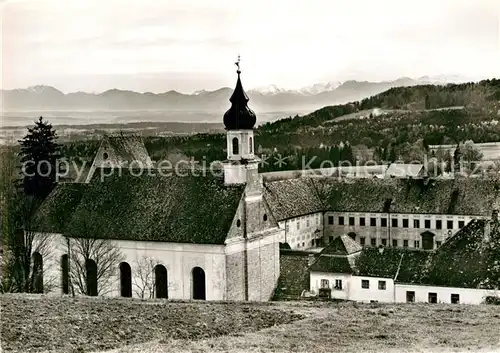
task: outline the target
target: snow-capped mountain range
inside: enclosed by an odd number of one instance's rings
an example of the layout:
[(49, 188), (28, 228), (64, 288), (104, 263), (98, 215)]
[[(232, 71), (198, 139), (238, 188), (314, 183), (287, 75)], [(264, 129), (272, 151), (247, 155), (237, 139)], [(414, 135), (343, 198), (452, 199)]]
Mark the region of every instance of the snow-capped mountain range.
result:
[(333, 91), (339, 87), (342, 83), (339, 81), (332, 82), (322, 83), (318, 83), (308, 86), (306, 86), (296, 90), (280, 88), (273, 84), (266, 86), (254, 88), (249, 90), (249, 92), (258, 93), (266, 95), (272, 95), (282, 93), (291, 93), (307, 95), (314, 95), (318, 94), (322, 92), (329, 92)]
[[(233, 87), (224, 87), (213, 91), (199, 90), (191, 94), (185, 94), (172, 90), (161, 93), (146, 92), (142, 93), (128, 90), (112, 89), (99, 93), (74, 92), (66, 94), (51, 86), (38, 85), (24, 89), (0, 90), (0, 105), (4, 111), (34, 110), (43, 111), (100, 110), (127, 110), (131, 111), (146, 110), (171, 111), (222, 111), (228, 108), (228, 100), (232, 93)], [(251, 108), (259, 112), (286, 111), (312, 111), (328, 105), (341, 104), (351, 101), (356, 101), (377, 94), (394, 87), (419, 85), (424, 84), (441, 84), (476, 81), (456, 76), (426, 76), (416, 79), (404, 77), (393, 81), (373, 82), (352, 80), (343, 82), (334, 81), (319, 83), (293, 90), (281, 88), (274, 85), (247, 90)]]
[[(297, 89), (287, 89), (278, 87), (274, 84), (253, 88), (248, 91), (251, 93), (256, 93), (266, 95), (272, 95), (284, 93), (292, 94), (315, 95), (325, 92), (332, 92), (347, 82), (360, 82), (358, 81), (348, 81), (344, 82), (338, 81), (331, 81), (324, 83), (317, 83)], [(421, 84), (440, 84), (457, 83), (473, 81), (476, 80), (457, 75), (438, 75), (436, 76), (423, 76), (414, 80)], [(412, 79), (404, 77), (394, 81), (385, 81), (379, 83), (390, 83), (392, 82), (412, 80)]]

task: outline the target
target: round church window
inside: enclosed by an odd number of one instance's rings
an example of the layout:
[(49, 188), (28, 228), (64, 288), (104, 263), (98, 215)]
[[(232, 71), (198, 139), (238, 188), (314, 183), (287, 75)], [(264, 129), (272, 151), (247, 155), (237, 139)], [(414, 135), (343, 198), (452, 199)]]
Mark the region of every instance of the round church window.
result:
[(107, 157), (109, 157), (107, 152), (104, 152), (103, 155), (103, 159), (105, 159), (105, 160), (109, 158)]

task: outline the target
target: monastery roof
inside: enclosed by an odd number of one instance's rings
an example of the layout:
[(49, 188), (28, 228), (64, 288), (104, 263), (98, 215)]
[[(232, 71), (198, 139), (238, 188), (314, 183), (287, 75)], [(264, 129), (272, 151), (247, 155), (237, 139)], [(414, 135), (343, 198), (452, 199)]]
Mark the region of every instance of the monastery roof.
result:
[(411, 177), (416, 178), (420, 176), (422, 171), (425, 167), (421, 164), (407, 164), (391, 163), (385, 173), (386, 177), (401, 177), (399, 178)]
[(341, 212), (370, 212), (377, 213), (389, 211), (395, 213), (444, 214), (490, 216), (492, 211), (494, 201), (498, 200), (500, 185), (496, 180), (472, 178), (441, 180), (401, 179), (352, 179), (322, 178), (313, 181), (329, 210)]
[(325, 208), (313, 183), (310, 178), (299, 178), (293, 179), (265, 182), (264, 186), (264, 196), (270, 207), (277, 221), (278, 221), (324, 211)]
[(481, 220), (473, 220), (453, 236), (446, 241), (434, 254), (432, 260), (432, 266), (427, 270), (425, 281), (430, 282), (436, 285), (478, 288), (500, 288), (500, 223), (485, 219)]
[(338, 255), (348, 255), (356, 253), (362, 250), (362, 246), (351, 238), (350, 236), (346, 235), (342, 235), (337, 237), (331, 242), (322, 250), (321, 254)]
[[(100, 181), (101, 174), (96, 173), (93, 180), (87, 185), (72, 184), (58, 185), (41, 207), (36, 217), (38, 227), (37, 231), (46, 231), (61, 233), (71, 237), (97, 237), (107, 239), (163, 241), (170, 242), (208, 244), (224, 244), (227, 234), (244, 190), (243, 186), (228, 187), (223, 185), (223, 179), (211, 176), (171, 176), (147, 175), (135, 176), (126, 169), (122, 169), (122, 175), (114, 173)], [(61, 211), (65, 217), (57, 217)], [(68, 202), (72, 207), (66, 208)]]
[(413, 283), (422, 283), (425, 271), (431, 252), (418, 249), (400, 248), (393, 248), (389, 247), (383, 248), (368, 248), (367, 246), (355, 260), (357, 272), (358, 275), (365, 276), (391, 278), (396, 280), (396, 282)]

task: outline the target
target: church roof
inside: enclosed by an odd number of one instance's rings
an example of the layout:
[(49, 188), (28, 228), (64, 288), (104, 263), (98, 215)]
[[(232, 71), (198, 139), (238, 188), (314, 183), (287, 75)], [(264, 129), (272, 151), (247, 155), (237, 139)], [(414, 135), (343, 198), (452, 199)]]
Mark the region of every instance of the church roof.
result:
[(277, 221), (280, 221), (313, 213), (322, 212), (325, 208), (311, 179), (309, 178), (299, 178), (293, 179), (265, 182), (264, 186), (264, 196), (270, 207)]
[(65, 226), (69, 223), (74, 212), (81, 200), (88, 186), (87, 184), (79, 183), (59, 183), (42, 204), (38, 210), (33, 220), (34, 231), (38, 231), (50, 233), (61, 233)]
[[(36, 230), (41, 231), (62, 233), (71, 237), (97, 237), (105, 239), (140, 240), (204, 244), (224, 244), (225, 240), (244, 190), (244, 186), (224, 186), (221, 178), (211, 176), (172, 176), (150, 175), (146, 172), (137, 177), (126, 169), (122, 169), (121, 174), (117, 172), (100, 180), (101, 174), (96, 172), (92, 181), (78, 190), (72, 188), (79, 184), (58, 185), (41, 207), (36, 217)], [(65, 217), (56, 217), (63, 209)], [(72, 197), (73, 193), (79, 196), (79, 200)], [(67, 202), (72, 206), (65, 211)], [(61, 198), (67, 192), (70, 196)]]
[(498, 200), (500, 186), (499, 182), (489, 179), (472, 178), (439, 180), (403, 179), (355, 179), (320, 178), (313, 179), (318, 191), (330, 211), (343, 212), (370, 212), (377, 213), (389, 211), (393, 213), (446, 214), (487, 216), (491, 215), (494, 201)]
[(342, 235), (337, 237), (332, 241), (322, 250), (321, 254), (340, 255), (350, 255), (358, 252), (362, 250), (362, 246), (347, 235)]
[(237, 74), (238, 74), (236, 86), (230, 98), (231, 106), (229, 110), (224, 115), (223, 120), (226, 130), (254, 129), (253, 128), (256, 122), (256, 115), (247, 105), (249, 99), (243, 89), (240, 77), (239, 62), (237, 62), (238, 68)]

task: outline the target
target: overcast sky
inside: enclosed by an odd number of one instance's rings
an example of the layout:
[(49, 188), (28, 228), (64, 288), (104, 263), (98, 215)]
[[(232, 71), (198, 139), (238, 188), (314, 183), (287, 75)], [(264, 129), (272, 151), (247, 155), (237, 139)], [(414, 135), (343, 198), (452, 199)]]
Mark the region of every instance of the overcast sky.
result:
[(178, 0), (9, 0), (2, 3), (2, 86), (8, 89), (40, 84), (52, 85), (63, 91), (102, 91), (113, 88), (158, 92), (174, 89), (183, 92), (234, 85), (236, 56), (241, 55), (242, 80), (246, 89), (275, 83), (278, 87), (295, 88), (320, 82), (354, 79), (376, 81), (395, 79), (402, 76), (417, 77), (425, 75), (458, 74), (469, 78), (500, 77), (500, 0)]

